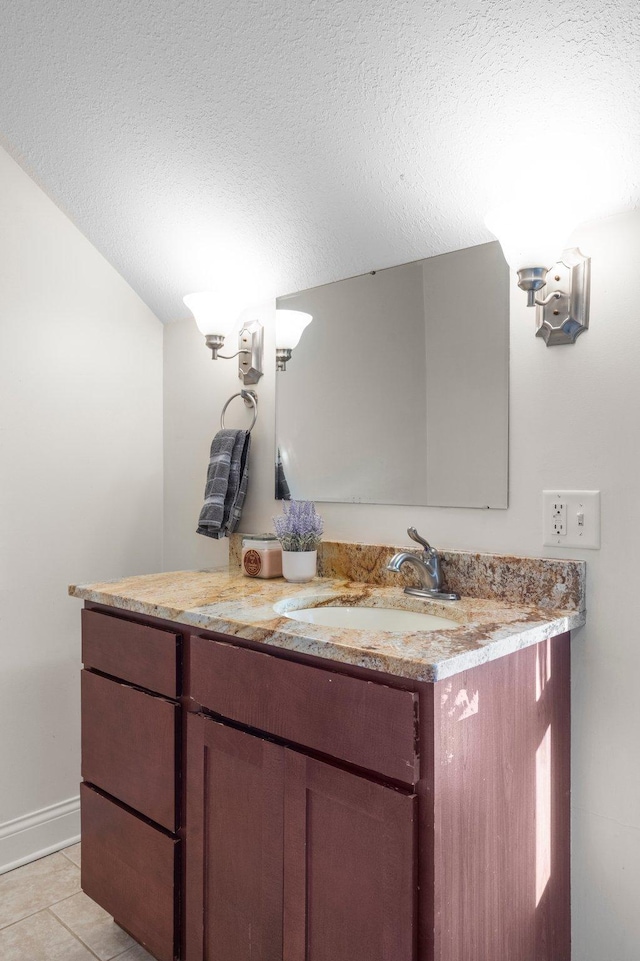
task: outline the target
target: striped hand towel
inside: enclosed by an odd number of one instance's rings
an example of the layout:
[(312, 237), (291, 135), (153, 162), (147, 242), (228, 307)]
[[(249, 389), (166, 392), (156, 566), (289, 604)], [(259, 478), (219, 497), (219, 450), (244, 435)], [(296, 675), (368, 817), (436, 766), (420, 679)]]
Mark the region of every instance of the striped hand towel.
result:
[(223, 429), (216, 434), (211, 444), (210, 457), (206, 483), (204, 504), (200, 514), (197, 533), (219, 539), (229, 535), (237, 526), (240, 518), (248, 484), (248, 458), (250, 447), (250, 431)]

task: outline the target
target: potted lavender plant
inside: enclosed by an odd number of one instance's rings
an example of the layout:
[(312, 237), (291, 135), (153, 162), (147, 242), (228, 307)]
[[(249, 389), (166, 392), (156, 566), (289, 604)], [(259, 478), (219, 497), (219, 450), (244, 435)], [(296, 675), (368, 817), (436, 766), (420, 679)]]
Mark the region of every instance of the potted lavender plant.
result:
[(301, 583), (310, 580), (315, 576), (317, 561), (317, 548), (323, 532), (323, 520), (316, 512), (314, 503), (307, 501), (293, 501), (283, 503), (283, 512), (280, 516), (273, 518), (275, 531), (282, 548), (282, 565), (284, 577), (290, 582)]

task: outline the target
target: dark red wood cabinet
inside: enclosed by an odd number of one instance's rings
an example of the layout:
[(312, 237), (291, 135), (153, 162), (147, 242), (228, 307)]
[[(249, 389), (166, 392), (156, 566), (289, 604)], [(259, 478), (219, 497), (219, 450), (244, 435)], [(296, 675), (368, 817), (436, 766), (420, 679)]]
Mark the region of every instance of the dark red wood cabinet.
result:
[(189, 717), (188, 816), (193, 826), (193, 843), (187, 867), (187, 957), (196, 961), (212, 958), (269, 960), (277, 958), (329, 961), (342, 957), (351, 961), (391, 961), (414, 958), (416, 796), (367, 779), (201, 715)]
[(503, 961), (570, 961), (569, 890), (569, 640), (566, 634), (432, 684), (398, 678), (204, 632), (177, 631), (174, 624), (88, 605), (84, 613), (83, 748), (83, 888), (160, 961)]

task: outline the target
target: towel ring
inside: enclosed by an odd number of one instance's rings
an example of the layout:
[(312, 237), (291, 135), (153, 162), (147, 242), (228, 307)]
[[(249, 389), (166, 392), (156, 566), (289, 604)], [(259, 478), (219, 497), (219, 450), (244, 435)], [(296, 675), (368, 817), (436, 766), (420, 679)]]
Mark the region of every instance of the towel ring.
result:
[(246, 406), (253, 407), (253, 418), (248, 430), (250, 433), (255, 425), (258, 413), (258, 398), (256, 392), (249, 390), (243, 390), (233, 395), (228, 399), (223, 408), (221, 414), (220, 423), (221, 429), (225, 429), (224, 416), (227, 409), (231, 401), (237, 397), (243, 397)]

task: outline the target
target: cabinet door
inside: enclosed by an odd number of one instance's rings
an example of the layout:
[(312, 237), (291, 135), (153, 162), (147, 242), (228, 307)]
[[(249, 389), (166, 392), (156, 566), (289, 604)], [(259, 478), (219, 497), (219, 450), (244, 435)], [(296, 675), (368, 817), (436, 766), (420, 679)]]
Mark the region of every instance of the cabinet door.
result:
[(186, 944), (186, 961), (414, 961), (416, 876), (414, 827), (415, 797), (381, 785), (199, 715), (188, 716)]
[(246, 734), (199, 715), (188, 715), (186, 918), (185, 922), (185, 955), (188, 961), (282, 961), (283, 748), (257, 737)]
[(284, 961), (412, 961), (415, 955), (416, 848), (415, 843), (416, 798), (291, 751), (285, 751), (284, 928)]

